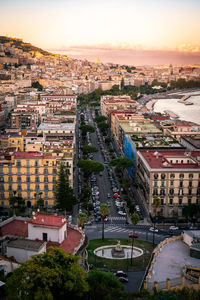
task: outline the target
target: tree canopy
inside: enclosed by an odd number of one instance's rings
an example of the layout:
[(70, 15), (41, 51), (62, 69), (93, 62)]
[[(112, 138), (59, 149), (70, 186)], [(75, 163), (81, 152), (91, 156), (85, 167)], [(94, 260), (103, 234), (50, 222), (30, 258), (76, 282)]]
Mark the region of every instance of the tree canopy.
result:
[(71, 211), (73, 207), (73, 206), (76, 202), (76, 199), (74, 195), (73, 190), (70, 186), (69, 183), (67, 171), (66, 167), (61, 162), (60, 167), (59, 174), (57, 183), (56, 192), (56, 200), (58, 208), (65, 209), (63, 210)]
[(124, 293), (124, 287), (122, 284), (113, 274), (99, 271), (97, 270), (93, 270), (88, 273), (88, 281), (90, 289), (89, 292), (90, 299), (100, 300), (105, 299), (103, 300), (122, 299), (121, 297)]
[(92, 173), (97, 174), (102, 171), (104, 170), (104, 165), (102, 163), (94, 161), (88, 160), (82, 160), (78, 162), (77, 166), (84, 172), (85, 176), (90, 176)]
[(86, 154), (97, 152), (99, 151), (98, 148), (97, 148), (94, 146), (87, 145), (83, 145), (82, 148), (82, 150), (83, 154), (88, 155)]
[(50, 252), (37, 255), (35, 255), (29, 260), (22, 264), (19, 268), (15, 269), (11, 276), (6, 283), (6, 290), (10, 300), (52, 300), (57, 299), (61, 300), (68, 299), (81, 299), (88, 290), (87, 275), (78, 262), (79, 257), (77, 257), (71, 254), (66, 254), (62, 249), (54, 248)]
[(95, 118), (95, 122), (99, 123), (100, 122), (106, 121), (107, 119), (107, 117), (100, 115), (102, 116), (98, 116)]
[(86, 134), (88, 132), (92, 133), (95, 132), (95, 128), (94, 127), (90, 125), (85, 124), (83, 125), (82, 125), (79, 127), (82, 132), (82, 133)]

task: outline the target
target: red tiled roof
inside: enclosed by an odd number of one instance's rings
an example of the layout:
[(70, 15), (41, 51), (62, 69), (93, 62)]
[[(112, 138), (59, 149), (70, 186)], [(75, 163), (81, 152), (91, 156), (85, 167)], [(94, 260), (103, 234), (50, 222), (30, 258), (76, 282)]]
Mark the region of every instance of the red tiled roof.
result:
[(32, 219), (27, 222), (30, 223), (34, 225), (38, 225), (54, 227), (59, 227), (59, 228), (63, 227), (63, 225), (67, 223), (67, 220), (65, 218), (58, 216), (46, 215), (40, 214), (36, 214)]
[(30, 152), (32, 151), (28, 152), (21, 151), (17, 152), (14, 152), (13, 154), (15, 159), (25, 159), (27, 158), (32, 159), (36, 159), (40, 158), (45, 159), (54, 159), (57, 157), (55, 156), (49, 156), (51, 155), (47, 156), (42, 154), (43, 153), (35, 152)]
[(58, 97), (58, 96), (61, 97), (66, 97), (71, 96), (75, 97), (77, 95), (75, 94), (68, 94), (64, 95), (60, 94), (45, 94), (40, 96), (45, 97), (55, 97), (53, 96)]
[[(140, 154), (144, 158), (148, 165), (153, 169), (182, 169), (200, 169), (200, 160), (197, 161), (197, 157), (200, 157), (200, 151), (190, 151), (191, 155), (187, 156), (186, 152), (190, 152), (189, 151), (183, 150), (157, 150), (159, 151), (151, 150), (142, 150), (138, 151), (139, 156)], [(195, 159), (196, 160), (192, 163), (193, 162), (187, 163), (172, 163), (170, 162), (171, 158)]]
[(13, 235), (13, 236), (28, 237), (28, 225), (25, 221), (21, 220), (14, 220), (0, 227), (0, 236)]
[(51, 251), (50, 250), (49, 247), (53, 246), (54, 247), (62, 248), (66, 253), (73, 253), (75, 248), (78, 246), (82, 237), (82, 234), (77, 230), (73, 229), (69, 227), (67, 227), (67, 237), (61, 244), (54, 242), (47, 242), (47, 252)]

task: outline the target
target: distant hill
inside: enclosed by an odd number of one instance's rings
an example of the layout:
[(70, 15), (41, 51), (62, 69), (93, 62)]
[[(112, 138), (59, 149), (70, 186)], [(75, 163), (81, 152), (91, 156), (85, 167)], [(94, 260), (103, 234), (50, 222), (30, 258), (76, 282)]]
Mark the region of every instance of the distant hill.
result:
[(33, 54), (34, 53), (39, 53), (45, 56), (56, 56), (56, 54), (51, 53), (44, 50), (40, 48), (33, 46), (32, 44), (23, 42), (23, 40), (21, 39), (15, 38), (4, 36), (0, 36), (0, 44), (10, 43), (12, 47), (13, 44), (16, 48), (23, 50), (24, 52), (28, 52)]

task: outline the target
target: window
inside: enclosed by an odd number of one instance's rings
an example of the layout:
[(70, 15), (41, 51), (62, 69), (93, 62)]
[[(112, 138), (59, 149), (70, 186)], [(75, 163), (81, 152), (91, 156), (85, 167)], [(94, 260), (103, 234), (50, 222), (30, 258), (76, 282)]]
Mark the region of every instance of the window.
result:
[(3, 175), (3, 168), (0, 168), (0, 174)]
[(17, 174), (21, 174), (21, 168), (18, 168), (17, 170)]
[(12, 173), (12, 168), (9, 167), (9, 175), (13, 174)]
[(1, 192), (1, 199), (5, 199), (5, 197), (4, 192)]
[(56, 183), (56, 176), (53, 176), (53, 182)]
[(11, 191), (12, 191), (12, 184), (9, 184), (8, 190)]
[(179, 205), (182, 205), (182, 198), (179, 198)]
[(18, 160), (16, 165), (17, 167), (21, 167), (21, 161)]
[(44, 168), (44, 174), (48, 174), (48, 169), (46, 168)]
[(45, 192), (45, 194), (44, 198), (47, 199), (48, 199), (48, 192)]
[(43, 241), (47, 241), (48, 236), (47, 233), (43, 233)]
[(161, 179), (165, 179), (166, 175), (165, 174), (161, 174)]
[(30, 192), (27, 192), (27, 198), (30, 199)]
[(158, 181), (154, 182), (154, 187), (157, 187), (157, 182)]
[(164, 205), (164, 199), (161, 199), (161, 205)]
[(1, 201), (1, 206), (4, 206), (4, 201)]
[(17, 178), (17, 182), (21, 182), (21, 176), (18, 176)]
[(40, 181), (38, 176), (35, 177), (35, 182), (40, 182)]
[(183, 181), (180, 181), (180, 185), (178, 186), (183, 187)]
[(48, 185), (45, 184), (44, 186), (44, 190), (47, 191), (48, 191)]
[(188, 198), (188, 204), (191, 204), (191, 198)]
[(170, 186), (174, 186), (174, 181), (170, 181)]
[(39, 163), (36, 159), (35, 163), (35, 167), (38, 167), (39, 165)]
[(154, 179), (158, 179), (158, 174), (154, 174)]
[(161, 183), (161, 187), (164, 187), (165, 186), (165, 182), (163, 180)]
[(179, 177), (180, 178), (184, 178), (184, 174), (180, 174)]
[(27, 182), (30, 182), (30, 176), (27, 176), (26, 179)]
[(21, 184), (18, 184), (17, 188), (18, 192), (20, 190), (22, 190)]
[(28, 159), (26, 162), (27, 167), (29, 168), (30, 166), (30, 161)]
[(0, 182), (4, 182), (4, 177), (2, 176), (0, 176)]
[(172, 198), (168, 199), (170, 200), (170, 205), (173, 205), (173, 199)]
[(189, 181), (189, 187), (192, 187), (192, 181)]
[(38, 191), (40, 188), (38, 184), (36, 186), (35, 184), (35, 189)]
[(22, 197), (22, 193), (20, 192), (18, 192), (18, 197)]
[(193, 174), (189, 174), (189, 178), (193, 178)]
[(30, 184), (27, 184), (27, 190), (30, 191)]
[(158, 195), (158, 191), (159, 190), (155, 189), (153, 191), (153, 196)]
[(35, 174), (39, 174), (39, 172), (37, 168), (35, 168)]
[(46, 176), (44, 176), (44, 182), (48, 182), (48, 177)]
[(170, 189), (169, 192), (170, 195), (174, 195), (174, 189)]
[(3, 191), (4, 189), (4, 185), (2, 184), (0, 184), (0, 190)]
[(192, 189), (189, 189), (188, 191), (188, 195), (192, 195)]
[(183, 196), (183, 189), (179, 189), (179, 194), (177, 195), (182, 196)]
[(9, 176), (8, 178), (8, 182), (12, 182), (12, 176)]
[(163, 195), (161, 196), (165, 195), (165, 190), (163, 189), (160, 190), (160, 195)]

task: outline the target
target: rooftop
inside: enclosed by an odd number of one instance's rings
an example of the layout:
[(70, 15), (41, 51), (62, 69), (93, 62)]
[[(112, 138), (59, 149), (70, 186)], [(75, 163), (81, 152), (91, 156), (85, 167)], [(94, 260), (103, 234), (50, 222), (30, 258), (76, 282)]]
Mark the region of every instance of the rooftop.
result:
[(178, 141), (173, 138), (169, 136), (144, 136), (132, 135), (131, 138), (134, 143), (135, 143), (137, 148), (167, 148), (171, 147), (176, 148), (181, 148), (182, 146)]
[(156, 127), (153, 123), (143, 123), (145, 124), (134, 122), (128, 121), (125, 123), (120, 123), (120, 125), (123, 131), (126, 133), (134, 134), (135, 133), (154, 133), (161, 134), (162, 132), (161, 130)]
[(32, 240), (28, 239), (15, 239), (17, 240), (12, 240), (7, 243), (7, 246), (10, 247), (22, 249), (34, 251), (36, 251), (40, 250), (41, 247), (44, 246), (45, 242), (41, 241)]
[(49, 155), (45, 155), (42, 153), (37, 152), (33, 152), (29, 151), (31, 152), (17, 151), (19, 152), (14, 152), (13, 155), (15, 159), (27, 159), (25, 158), (30, 159), (54, 159), (57, 157)]
[(40, 130), (75, 130), (75, 124), (73, 123), (65, 123), (55, 124), (45, 123), (41, 123), (38, 128), (38, 132)]
[(183, 136), (182, 139), (183, 139), (197, 149), (200, 149), (200, 137), (199, 135), (197, 136)]
[(200, 151), (196, 151), (176, 150), (161, 150), (157, 151), (153, 150), (140, 150), (139, 149), (138, 154), (147, 164), (151, 169), (187, 169), (200, 170)]
[(3, 222), (5, 224), (1, 224), (2, 226), (0, 228), (0, 236), (4, 236), (9, 235), (13, 236), (28, 237), (28, 226), (25, 220), (12, 220), (6, 224)]
[(37, 214), (30, 220), (26, 222), (30, 223), (34, 225), (43, 226), (57, 227), (59, 228), (63, 227), (63, 225), (67, 223), (67, 220), (65, 218), (58, 216), (47, 215), (41, 214)]

